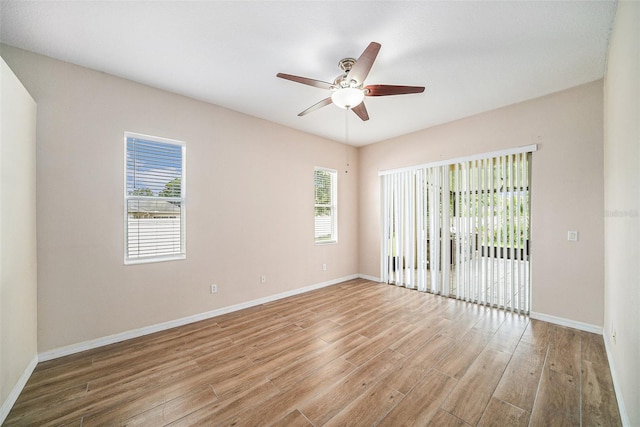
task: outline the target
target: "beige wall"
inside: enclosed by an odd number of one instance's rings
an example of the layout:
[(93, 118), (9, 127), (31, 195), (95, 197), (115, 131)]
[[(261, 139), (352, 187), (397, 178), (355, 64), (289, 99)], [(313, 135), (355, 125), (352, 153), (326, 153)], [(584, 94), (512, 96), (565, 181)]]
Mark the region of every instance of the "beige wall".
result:
[(2, 408), (0, 423), (13, 402), (7, 402), (9, 396), (29, 368), (36, 367), (33, 363), (37, 355), (37, 280), (36, 245), (36, 104), (5, 62), (0, 58), (0, 215), (0, 401)]
[(613, 373), (616, 378), (630, 425), (640, 425), (640, 332), (640, 16), (640, 3), (620, 1), (610, 42), (605, 81), (605, 195), (605, 335)]
[[(3, 45), (2, 54), (38, 102), (37, 176), (38, 260), (38, 348), (40, 352), (190, 316), (311, 285), (318, 284), (357, 273), (358, 166), (356, 149), (205, 103)], [(123, 260), (123, 133), (128, 131), (187, 141), (187, 260), (125, 266)], [(313, 166), (339, 169), (339, 244), (315, 246), (313, 232)], [(209, 285), (218, 284), (218, 294), (209, 294)], [(350, 160), (350, 173), (345, 173), (347, 156)], [(258, 280), (264, 274), (268, 279), (264, 285)]]
[[(360, 273), (380, 277), (380, 181), (378, 171), (420, 164), (537, 143), (540, 150), (533, 154), (532, 175), (532, 255), (533, 269), (532, 312), (599, 327), (603, 325), (603, 161), (603, 133), (602, 80), (572, 89), (442, 125), (362, 148), (360, 154)], [(579, 242), (567, 242), (567, 230), (579, 230)]]
[[(358, 150), (215, 106), (2, 45), (2, 54), (38, 102), (38, 215), (39, 321), (38, 348), (40, 352), (205, 312), (358, 273), (379, 277), (379, 182), (378, 171), (536, 143), (539, 147), (533, 158), (532, 212), (533, 312), (596, 326), (603, 326), (603, 101), (600, 81), (361, 148)], [(123, 262), (123, 134), (125, 130), (187, 141), (187, 261), (125, 266)], [(314, 165), (339, 169), (339, 244), (316, 247), (313, 242), (312, 173)], [(566, 230), (579, 230), (579, 242), (567, 242)], [(208, 294), (212, 282), (220, 287), (217, 295)], [(347, 157), (351, 160), (349, 173), (344, 173)], [(258, 283), (261, 274), (267, 275), (267, 284)]]

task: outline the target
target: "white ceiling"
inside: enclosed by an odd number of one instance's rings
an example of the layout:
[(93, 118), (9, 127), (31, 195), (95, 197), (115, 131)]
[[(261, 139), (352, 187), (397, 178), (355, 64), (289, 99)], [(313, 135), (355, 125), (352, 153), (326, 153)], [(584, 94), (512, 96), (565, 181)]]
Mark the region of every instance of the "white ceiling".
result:
[[(3, 43), (188, 96), (334, 140), (345, 142), (345, 117), (349, 118), (349, 144), (360, 146), (603, 78), (608, 40), (616, 8), (616, 1), (484, 1), (462, 2), (436, 1), (104, 1), (1, 1), (0, 39)], [(365, 84), (426, 85), (425, 93), (365, 99), (371, 120), (362, 123), (354, 114), (330, 105), (301, 118), (298, 113), (331, 94), (327, 91), (276, 78), (276, 73), (283, 72), (331, 82), (340, 73), (336, 63), (344, 57), (357, 57), (372, 40), (383, 45)]]

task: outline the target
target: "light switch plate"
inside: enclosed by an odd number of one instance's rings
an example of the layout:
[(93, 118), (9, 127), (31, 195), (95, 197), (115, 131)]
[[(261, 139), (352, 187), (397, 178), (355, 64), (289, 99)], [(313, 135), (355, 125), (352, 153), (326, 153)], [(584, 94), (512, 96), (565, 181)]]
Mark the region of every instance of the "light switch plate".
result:
[(567, 240), (570, 241), (578, 241), (578, 231), (569, 230), (567, 234)]

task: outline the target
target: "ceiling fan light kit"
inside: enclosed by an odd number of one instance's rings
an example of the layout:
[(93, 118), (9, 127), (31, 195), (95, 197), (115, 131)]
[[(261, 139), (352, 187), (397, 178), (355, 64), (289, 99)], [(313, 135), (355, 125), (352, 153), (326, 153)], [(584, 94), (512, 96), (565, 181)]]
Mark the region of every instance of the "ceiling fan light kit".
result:
[(297, 115), (302, 116), (332, 103), (340, 108), (352, 110), (361, 120), (365, 121), (369, 119), (364, 100), (365, 96), (386, 96), (424, 92), (424, 87), (412, 86), (378, 85), (362, 86), (376, 58), (381, 46), (378, 42), (371, 42), (358, 59), (348, 58), (342, 59), (339, 63), (340, 69), (346, 73), (339, 76), (331, 83), (278, 72), (277, 77), (312, 86), (333, 91), (332, 95), (328, 98), (322, 100)]
[(334, 91), (331, 97), (333, 104), (343, 109), (350, 109), (358, 105), (363, 102), (365, 95), (362, 89), (354, 87), (349, 87), (345, 88), (339, 88)]

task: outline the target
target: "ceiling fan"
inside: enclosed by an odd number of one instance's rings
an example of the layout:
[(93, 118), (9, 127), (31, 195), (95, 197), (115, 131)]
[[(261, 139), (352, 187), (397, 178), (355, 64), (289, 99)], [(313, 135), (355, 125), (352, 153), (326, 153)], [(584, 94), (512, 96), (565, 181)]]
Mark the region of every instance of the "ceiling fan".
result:
[(278, 73), (277, 77), (323, 89), (331, 90), (333, 92), (331, 96), (320, 101), (297, 115), (302, 116), (332, 103), (340, 108), (352, 110), (361, 120), (366, 121), (369, 117), (364, 101), (365, 96), (385, 96), (418, 93), (424, 92), (425, 87), (413, 86), (381, 85), (372, 85), (362, 86), (376, 58), (381, 47), (379, 43), (371, 42), (358, 59), (350, 58), (344, 58), (339, 63), (339, 67), (344, 73), (336, 78), (333, 83), (282, 73)]

